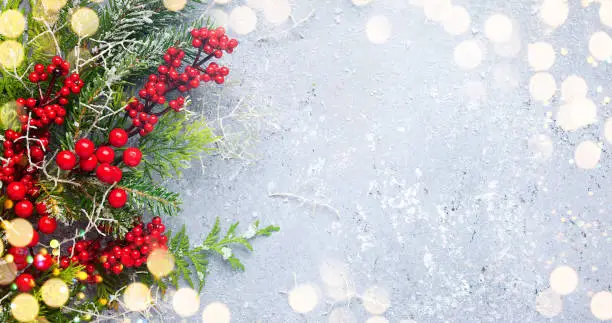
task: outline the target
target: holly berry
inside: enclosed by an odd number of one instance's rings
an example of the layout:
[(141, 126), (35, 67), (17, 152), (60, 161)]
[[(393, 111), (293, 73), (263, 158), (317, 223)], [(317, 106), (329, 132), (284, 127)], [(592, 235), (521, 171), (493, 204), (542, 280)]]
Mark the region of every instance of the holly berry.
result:
[(10, 199), (14, 201), (17, 200), (22, 200), (25, 196), (27, 192), (27, 188), (26, 187), (23, 183), (19, 182), (11, 182), (7, 187), (7, 192), (6, 190), (7, 195)]
[(97, 167), (96, 172), (96, 176), (99, 180), (103, 182), (103, 183), (110, 184), (114, 183), (117, 176), (116, 175), (111, 165), (107, 163), (102, 163)]
[(78, 140), (75, 145), (75, 151), (77, 155), (81, 158), (87, 158), (93, 155), (94, 153), (95, 148), (95, 144), (90, 140), (85, 138)]
[(126, 192), (122, 189), (118, 188), (116, 188), (110, 191), (107, 199), (112, 208), (120, 208), (124, 206), (126, 204), (127, 200), (127, 196)]
[(35, 208), (36, 206), (36, 212), (41, 215), (47, 215), (47, 207), (45, 203), (46, 202), (37, 202)]
[(94, 155), (93, 155), (85, 159), (81, 159), (79, 163), (79, 165), (80, 169), (84, 171), (89, 172), (94, 170), (98, 164), (98, 160), (96, 156)]
[(47, 234), (51, 234), (52, 233), (56, 230), (57, 226), (57, 221), (53, 218), (49, 216), (45, 215), (39, 219), (38, 226), (38, 230), (43, 233)]
[(15, 214), (20, 217), (23, 218), (27, 218), (31, 216), (33, 212), (34, 208), (32, 203), (28, 200), (24, 200), (17, 202), (14, 207)]
[(126, 149), (123, 153), (123, 161), (127, 166), (132, 167), (136, 167), (140, 162), (142, 158), (142, 152), (137, 148), (133, 148), (131, 147)]
[(41, 271), (46, 271), (52, 266), (53, 262), (52, 256), (48, 254), (44, 254), (38, 253), (34, 258), (33, 264), (35, 268), (36, 268)]
[(113, 149), (111, 147), (105, 146), (101, 146), (103, 147), (98, 148), (95, 154), (97, 158), (100, 163), (111, 163), (113, 162), (115, 157), (115, 153)]
[(123, 129), (120, 128), (116, 128), (112, 130), (111, 131), (109, 135), (109, 142), (112, 146), (116, 147), (120, 147), (124, 146), (127, 142), (129, 138), (128, 133)]
[(59, 168), (63, 170), (70, 170), (74, 168), (77, 162), (77, 160), (75, 154), (70, 151), (65, 150), (60, 152), (59, 152), (56, 158), (56, 162)]
[(35, 282), (34, 278), (31, 274), (25, 273), (21, 273), (15, 280), (15, 284), (16, 284), (18, 289), (22, 292), (28, 292), (35, 286)]

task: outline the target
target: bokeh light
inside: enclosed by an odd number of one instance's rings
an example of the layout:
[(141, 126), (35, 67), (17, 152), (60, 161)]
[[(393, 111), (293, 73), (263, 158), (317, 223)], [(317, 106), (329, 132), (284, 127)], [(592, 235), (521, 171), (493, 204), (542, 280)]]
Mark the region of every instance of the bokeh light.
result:
[(28, 322), (32, 321), (37, 317), (39, 310), (39, 303), (33, 295), (25, 293), (23, 293), (16, 296), (12, 301), (10, 306), (11, 308), (11, 313), (16, 320), (22, 322)]
[(17, 67), (23, 62), (24, 58), (24, 49), (21, 43), (13, 40), (6, 40), (0, 44), (0, 66), (8, 70), (11, 70)]
[(66, 4), (68, 0), (41, 0), (42, 7), (47, 11), (56, 12), (60, 11)]
[(591, 54), (594, 58), (601, 61), (609, 59), (612, 55), (612, 39), (607, 33), (602, 31), (599, 31), (590, 36), (588, 48)]
[(149, 255), (147, 259), (147, 268), (154, 276), (158, 277), (162, 277), (166, 276), (171, 273), (174, 268), (175, 262), (174, 256), (168, 251), (164, 249), (154, 249)]
[(86, 37), (94, 35), (97, 31), (99, 26), (99, 18), (96, 12), (88, 7), (83, 7), (78, 9), (72, 14), (71, 19), (71, 25), (72, 29), (78, 36), (82, 37)]
[(576, 99), (583, 98), (587, 95), (588, 87), (585, 81), (582, 77), (575, 75), (570, 75), (562, 82), (561, 89), (561, 99), (567, 102), (570, 102)]
[(250, 7), (246, 6), (238, 6), (231, 11), (229, 18), (229, 24), (231, 29), (238, 34), (243, 35), (247, 34), (255, 30), (257, 22), (257, 17), (254, 11)]
[(612, 117), (607, 119), (604, 125), (604, 136), (607, 142), (612, 143)]
[(379, 316), (374, 316), (367, 319), (366, 323), (389, 323), (389, 322), (385, 317)]
[(385, 16), (378, 15), (370, 18), (367, 23), (366, 28), (366, 34), (371, 43), (377, 44), (381, 44), (387, 41), (391, 34), (391, 25), (389, 21)]
[(187, 3), (187, 0), (163, 0), (163, 3), (164, 7), (170, 11), (175, 11), (173, 12), (179, 11), (184, 9)]
[(328, 318), (328, 322), (331, 323), (357, 323), (357, 319), (354, 313), (347, 308), (343, 306), (344, 307), (337, 307), (335, 308), (329, 313)]
[(554, 49), (550, 43), (544, 42), (536, 42), (536, 43), (528, 45), (528, 62), (531, 67), (536, 71), (545, 71), (549, 69), (554, 65), (555, 59), (555, 53)]
[(563, 309), (563, 301), (560, 295), (557, 294), (549, 288), (540, 292), (536, 297), (536, 311), (543, 316), (550, 318), (555, 316), (561, 313)]
[(214, 9), (210, 10), (209, 15), (210, 18), (216, 27), (217, 26), (227, 28), (228, 28), (229, 24), (229, 16), (225, 11), (218, 9)]
[(567, 18), (569, 13), (569, 8), (567, 0), (544, 0), (541, 5), (539, 11), (540, 17), (542, 21), (551, 27), (557, 27), (563, 24)]
[(475, 68), (481, 64), (483, 57), (483, 53), (481, 47), (476, 41), (468, 40), (462, 42), (455, 47), (453, 53), (454, 62), (462, 69), (471, 69)]
[(273, 24), (280, 24), (286, 21), (289, 17), (291, 13), (291, 7), (288, 0), (264, 0), (263, 7), (265, 17), (267, 21)]
[[(601, 147), (596, 143), (592, 141), (588, 140), (580, 143), (576, 148), (574, 154), (574, 160), (577, 167), (584, 169), (591, 169), (595, 168), (598, 164), (601, 156)], [(559, 283), (559, 289), (563, 290), (563, 287), (569, 283)]]
[(34, 232), (33, 233), (33, 228), (29, 221), (21, 218), (17, 218), (8, 222), (4, 222), (6, 228), (5, 229), (6, 237), (8, 241), (12, 246), (19, 247), (24, 247), (28, 245), (32, 240)]
[(485, 23), (485, 33), (487, 37), (493, 42), (498, 43), (503, 43), (509, 41), (512, 35), (513, 29), (513, 25), (511, 20), (506, 15), (500, 14), (495, 14), (489, 17)]
[(50, 307), (54, 307), (55, 308), (63, 306), (68, 300), (70, 296), (70, 291), (66, 283), (62, 280), (58, 278), (51, 278), (44, 283), (41, 287), (41, 296), (44, 303)]
[(576, 288), (578, 284), (578, 275), (576, 271), (572, 268), (568, 266), (559, 266), (550, 273), (549, 282), (552, 290), (556, 293), (560, 295), (568, 295), (573, 292)]
[(363, 6), (368, 4), (372, 2), (374, 0), (351, 0), (352, 3), (357, 6)]
[(550, 74), (546, 72), (537, 73), (530, 78), (529, 86), (529, 90), (532, 97), (536, 100), (543, 101), (547, 101), (551, 99), (556, 92), (556, 83), (554, 77)]
[(132, 311), (143, 311), (147, 309), (152, 303), (152, 299), (150, 291), (147, 285), (142, 283), (136, 282), (130, 284), (126, 289), (123, 296), (125, 307)]
[(575, 99), (570, 102), (560, 106), (556, 116), (556, 122), (561, 128), (567, 131), (574, 131), (597, 122), (597, 107), (592, 100), (583, 97)]
[(452, 4), (450, 0), (424, 0), (422, 3), (425, 16), (429, 19), (436, 22), (440, 22), (447, 18), (450, 14), (453, 8)]
[(453, 6), (450, 12), (443, 21), (443, 26), (446, 32), (452, 35), (458, 35), (462, 34), (468, 30), (471, 23), (471, 19), (469, 13), (464, 7), (460, 6)]
[(0, 258), (0, 285), (1, 285), (5, 286), (11, 284), (13, 282), (17, 275), (17, 270), (16, 266), (14, 262), (10, 262), (2, 258)]
[(218, 302), (214, 302), (207, 305), (204, 309), (202, 313), (202, 321), (208, 323), (230, 323), (231, 315), (229, 308), (225, 304)]
[(612, 320), (612, 293), (605, 291), (596, 293), (591, 300), (590, 307), (592, 314), (599, 320), (605, 321), (606, 320)]
[(19, 10), (10, 10), (3, 11), (0, 15), (0, 34), (8, 38), (17, 38), (22, 34), (25, 29), (25, 19), (23, 15)]
[(602, 1), (599, 10), (599, 14), (601, 23), (609, 27), (612, 27), (612, 2), (608, 1)]
[(215, 3), (218, 4), (222, 5), (227, 4), (231, 2), (231, 0), (214, 0)]
[(372, 286), (365, 291), (362, 298), (363, 305), (367, 312), (374, 315), (381, 315), (389, 308), (391, 303), (390, 300), (389, 292), (385, 289), (379, 286)]
[(174, 309), (176, 313), (182, 317), (189, 317), (194, 315), (198, 312), (200, 305), (200, 301), (198, 293), (194, 290), (190, 288), (182, 288), (177, 290), (173, 297), (172, 304)]
[(300, 313), (306, 313), (312, 311), (316, 306), (318, 302), (318, 297), (316, 289), (312, 285), (308, 284), (302, 284), (297, 286), (290, 291), (288, 295), (288, 302), (290, 306), (295, 312)]

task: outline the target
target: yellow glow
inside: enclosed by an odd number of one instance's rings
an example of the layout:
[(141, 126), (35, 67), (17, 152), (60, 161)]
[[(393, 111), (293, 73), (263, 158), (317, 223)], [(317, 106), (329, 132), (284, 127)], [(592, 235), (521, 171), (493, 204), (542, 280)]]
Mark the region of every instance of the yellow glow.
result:
[(175, 261), (172, 254), (166, 250), (162, 249), (156, 249), (151, 252), (147, 259), (147, 266), (149, 270), (154, 276), (159, 277), (163, 277), (168, 275), (174, 268)]
[(58, 12), (59, 11), (66, 5), (67, 1), (68, 0), (41, 0), (42, 7), (48, 11)]
[(200, 300), (197, 292), (190, 288), (181, 288), (174, 294), (172, 302), (173, 307), (177, 314), (183, 317), (189, 317), (195, 315), (199, 310), (200, 304)]
[(24, 50), (23, 46), (19, 43), (13, 40), (6, 40), (0, 44), (0, 65), (6, 69), (11, 70), (17, 67), (23, 62), (24, 58)]
[(0, 34), (1, 34), (9, 38), (17, 38), (22, 34), (25, 29), (25, 19), (22, 13), (17, 10), (6, 10), (0, 14)]
[(129, 310), (134, 311), (143, 311), (147, 309), (152, 302), (151, 294), (149, 288), (145, 284), (141, 283), (131, 283), (126, 289), (124, 293), (124, 301), (125, 305)]
[(61, 307), (68, 301), (70, 292), (68, 287), (65, 282), (58, 278), (53, 278), (48, 280), (43, 284), (41, 288), (41, 292), (42, 298), (46, 305), (53, 307)]
[(86, 7), (84, 7), (77, 10), (72, 14), (71, 21), (72, 30), (81, 37), (87, 37), (95, 34), (98, 29), (99, 25), (99, 17), (95, 11)]
[(183, 9), (186, 5), (187, 0), (163, 0), (163, 3), (167, 10), (168, 9), (170, 11), (179, 11)]
[(21, 218), (17, 218), (6, 223), (6, 237), (8, 241), (12, 246), (19, 247), (24, 247), (28, 245), (31, 241), (33, 237), (33, 230), (32, 226), (29, 221)]
[(22, 322), (28, 322), (32, 321), (37, 317), (39, 309), (39, 305), (37, 300), (32, 294), (23, 293), (18, 295), (12, 300), (11, 305), (11, 313), (16, 320)]

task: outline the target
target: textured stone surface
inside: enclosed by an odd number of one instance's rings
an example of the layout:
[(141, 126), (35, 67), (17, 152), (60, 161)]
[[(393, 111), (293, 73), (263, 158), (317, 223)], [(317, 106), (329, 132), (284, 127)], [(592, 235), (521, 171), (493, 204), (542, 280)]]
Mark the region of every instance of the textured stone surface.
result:
[[(223, 120), (230, 130), (244, 124), (260, 141), (249, 148), (255, 158), (224, 160), (209, 156), (189, 170), (181, 185), (186, 201), (184, 216), (173, 221), (175, 228), (184, 222), (195, 241), (211, 228), (215, 216), (245, 224), (256, 219), (281, 226), (281, 233), (255, 242), (255, 255), (240, 252), (248, 270), (236, 274), (219, 260), (213, 261), (208, 283), (202, 296), (202, 306), (217, 301), (228, 305), (234, 322), (363, 322), (377, 314), (392, 322), (544, 322), (551, 320), (536, 311), (536, 296), (540, 312), (556, 314), (554, 322), (596, 322), (589, 308), (591, 293), (609, 289), (612, 277), (609, 202), (610, 188), (607, 178), (610, 161), (603, 128), (610, 110), (603, 102), (610, 93), (607, 63), (589, 59), (589, 38), (596, 31), (609, 29), (600, 22), (597, 2), (583, 8), (578, 1), (570, 1), (569, 16), (556, 30), (546, 24), (559, 17), (540, 11), (541, 1), (456, 1), (466, 9), (471, 21), (468, 31), (454, 36), (463, 21), (442, 23), (431, 21), (441, 9), (423, 8), (406, 1), (374, 1), (357, 7), (348, 0), (292, 1), (291, 14), (296, 22), (315, 13), (290, 31), (291, 21), (274, 27), (259, 10), (256, 30), (241, 38), (240, 48), (229, 60), (232, 84), (223, 91), (206, 94), (199, 103), (216, 127), (217, 103), (222, 117), (243, 100), (237, 112), (250, 107), (263, 115), (237, 123), (233, 116)], [(588, 88), (586, 95), (597, 107), (597, 117), (566, 132), (558, 125), (557, 112), (562, 103), (561, 83), (572, 73), (585, 79)], [(534, 71), (527, 58), (529, 45), (539, 41), (550, 43), (555, 52), (554, 64), (546, 71), (555, 78), (557, 91), (547, 103), (533, 99), (547, 94), (528, 86)], [(560, 264), (576, 269), (579, 279), (577, 290), (561, 299), (549, 292), (549, 274)], [(577, 145), (589, 139), (604, 147), (596, 169), (580, 169), (573, 160)], [(366, 28), (369, 18), (384, 15), (391, 27), (389, 39), (378, 45), (369, 41)], [(485, 32), (486, 19), (499, 12), (511, 18), (512, 36), (508, 44), (494, 44), (490, 39), (504, 38), (506, 25), (498, 23)], [(474, 40), (481, 50), (457, 57), (455, 47), (465, 40)], [(550, 60), (537, 51), (531, 65), (546, 69)], [(239, 1), (212, 8), (230, 13)], [(312, 287), (318, 296), (315, 309), (302, 315), (312, 304)], [(563, 10), (563, 5), (553, 0), (553, 9)], [(380, 29), (371, 31), (377, 43)], [(573, 120), (585, 117), (578, 111)]]

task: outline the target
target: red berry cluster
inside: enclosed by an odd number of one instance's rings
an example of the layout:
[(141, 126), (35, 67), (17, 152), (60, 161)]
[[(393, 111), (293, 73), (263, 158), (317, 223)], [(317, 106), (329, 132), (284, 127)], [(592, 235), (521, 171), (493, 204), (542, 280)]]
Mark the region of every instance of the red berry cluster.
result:
[(218, 63), (213, 62), (208, 65), (208, 66), (205, 70), (205, 72), (201, 75), (200, 79), (205, 82), (209, 82), (213, 80), (218, 84), (224, 83), (225, 78), (229, 73), (229, 69), (226, 67), (219, 67)]
[(101, 248), (100, 240), (83, 240), (77, 242), (72, 246), (68, 248), (67, 252), (73, 256), (69, 257), (63, 256), (59, 258), (59, 266), (64, 269), (69, 267), (71, 263), (79, 264), (84, 266), (87, 277), (81, 281), (93, 284), (100, 284), (103, 280), (102, 276), (98, 273), (94, 265), (95, 259)]
[[(124, 108), (128, 112), (128, 116), (132, 119), (132, 126), (139, 130), (139, 135), (144, 136), (153, 131), (155, 125), (158, 121), (158, 116), (154, 114), (144, 113), (145, 105), (138, 101), (139, 100), (134, 99)], [(164, 102), (165, 102), (165, 97), (162, 97)]]
[[(105, 145), (101, 146), (96, 149), (94, 142), (86, 138), (78, 140), (75, 145), (74, 152), (68, 150), (60, 151), (56, 157), (56, 162), (59, 168), (63, 170), (73, 170), (77, 164), (77, 155), (79, 159), (78, 163), (80, 171), (87, 172), (91, 172), (95, 170), (96, 177), (102, 182), (106, 184), (111, 184), (120, 182), (124, 172), (116, 165), (115, 158), (115, 150), (113, 147), (119, 148), (125, 146), (129, 138), (128, 132), (121, 128), (116, 128), (110, 131), (108, 142), (111, 145)], [(130, 147), (123, 151), (122, 159), (125, 165), (129, 167), (136, 167), (140, 162), (142, 158), (142, 152), (137, 148)], [(127, 195), (124, 189), (119, 188), (115, 188), (110, 191), (107, 199), (110, 205), (115, 208), (121, 208), (127, 203)]]
[(222, 26), (215, 29), (211, 29), (203, 28), (191, 30), (192, 42), (192, 46), (199, 49), (202, 49), (204, 53), (215, 56), (217, 58), (221, 58), (224, 50), (228, 53), (232, 53), (234, 49), (238, 46), (238, 41), (235, 39), (231, 39), (225, 34), (225, 30)]
[[(158, 75), (151, 75), (145, 88), (139, 92), (139, 96), (144, 99), (155, 102), (162, 105), (165, 100), (161, 103), (155, 100), (155, 95), (151, 96), (151, 92), (156, 92), (160, 95), (165, 94), (166, 90), (175, 89), (182, 93), (186, 92), (190, 89), (194, 89), (200, 86), (200, 72), (194, 66), (188, 66), (185, 68), (183, 73), (179, 73), (178, 69), (182, 66), (185, 53), (183, 50), (172, 47), (170, 47), (164, 57), (165, 65), (160, 65), (158, 68)], [(143, 91), (147, 92), (143, 97)], [(159, 90), (163, 88), (163, 92)]]

